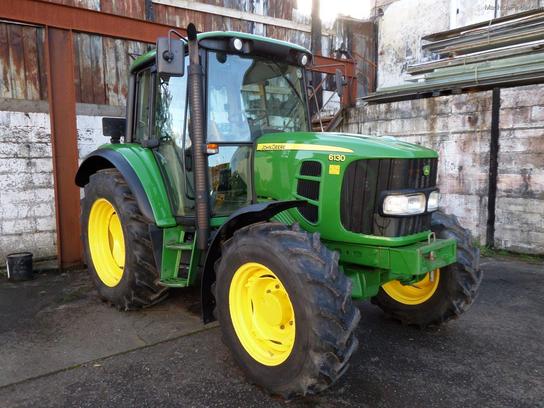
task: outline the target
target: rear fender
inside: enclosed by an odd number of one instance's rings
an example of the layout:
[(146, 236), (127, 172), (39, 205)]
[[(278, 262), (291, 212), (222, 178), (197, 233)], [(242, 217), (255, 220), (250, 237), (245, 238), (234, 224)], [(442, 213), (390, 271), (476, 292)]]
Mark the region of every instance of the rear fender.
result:
[(81, 164), (75, 178), (76, 185), (83, 187), (88, 183), (91, 175), (102, 169), (109, 168), (116, 168), (122, 175), (134, 195), (141, 213), (150, 221), (161, 227), (169, 227), (177, 225), (171, 209), (163, 179), (153, 154), (150, 150), (136, 145), (122, 145), (107, 145), (90, 153)]

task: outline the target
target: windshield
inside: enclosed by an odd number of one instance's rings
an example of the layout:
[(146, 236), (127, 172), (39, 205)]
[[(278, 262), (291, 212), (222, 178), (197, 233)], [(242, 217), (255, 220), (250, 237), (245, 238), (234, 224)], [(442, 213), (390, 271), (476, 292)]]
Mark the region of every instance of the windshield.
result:
[(302, 131), (309, 131), (309, 124), (304, 96), (302, 68), (293, 65), (254, 57), (242, 56), (210, 51), (208, 61), (207, 129), (209, 142), (248, 142), (265, 133)]

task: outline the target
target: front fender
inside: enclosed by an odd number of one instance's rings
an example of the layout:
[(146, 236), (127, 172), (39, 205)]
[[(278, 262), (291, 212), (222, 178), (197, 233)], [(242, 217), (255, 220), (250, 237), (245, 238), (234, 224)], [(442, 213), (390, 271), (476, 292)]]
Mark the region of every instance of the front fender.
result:
[(268, 220), (277, 214), (288, 209), (307, 204), (305, 201), (295, 200), (290, 201), (276, 201), (254, 204), (240, 209), (233, 213), (221, 227), (215, 233), (209, 246), (201, 276), (201, 293), (202, 319), (205, 324), (214, 321), (213, 311), (215, 306), (215, 299), (211, 289), (216, 277), (214, 268), (215, 262), (221, 257), (221, 243), (231, 237), (236, 230), (255, 223)]
[(170, 227), (176, 225), (176, 221), (171, 209), (166, 188), (159, 169), (152, 151), (135, 144), (110, 144), (102, 146), (88, 155), (81, 164), (75, 178), (75, 183), (82, 188), (88, 183), (91, 175), (104, 168), (115, 168), (121, 173), (135, 197), (139, 208), (143, 215), (160, 227)]

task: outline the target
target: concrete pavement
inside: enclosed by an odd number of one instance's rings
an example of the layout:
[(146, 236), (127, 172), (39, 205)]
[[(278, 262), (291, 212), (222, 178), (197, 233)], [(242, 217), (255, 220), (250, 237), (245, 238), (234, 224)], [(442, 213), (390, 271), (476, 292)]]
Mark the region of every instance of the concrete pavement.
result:
[(525, 407), (544, 406), (544, 295), (544, 264), (507, 259), (483, 259), (485, 275), (479, 298), (466, 316), (438, 330), (426, 331), (404, 326), (385, 318), (380, 310), (365, 302), (360, 304), (362, 318), (358, 333), (361, 346), (352, 361), (352, 367), (339, 383), (320, 395), (287, 403), (269, 396), (261, 389), (248, 383), (221, 342), (217, 326), (201, 326), (198, 314), (198, 292), (193, 289), (176, 291), (164, 304), (139, 312), (121, 313), (100, 302), (84, 271), (67, 274), (42, 274), (32, 282), (12, 283), (0, 278), (0, 407), (84, 407), (251, 406), (264, 407), (281, 406), (442, 407), (446, 406)]

